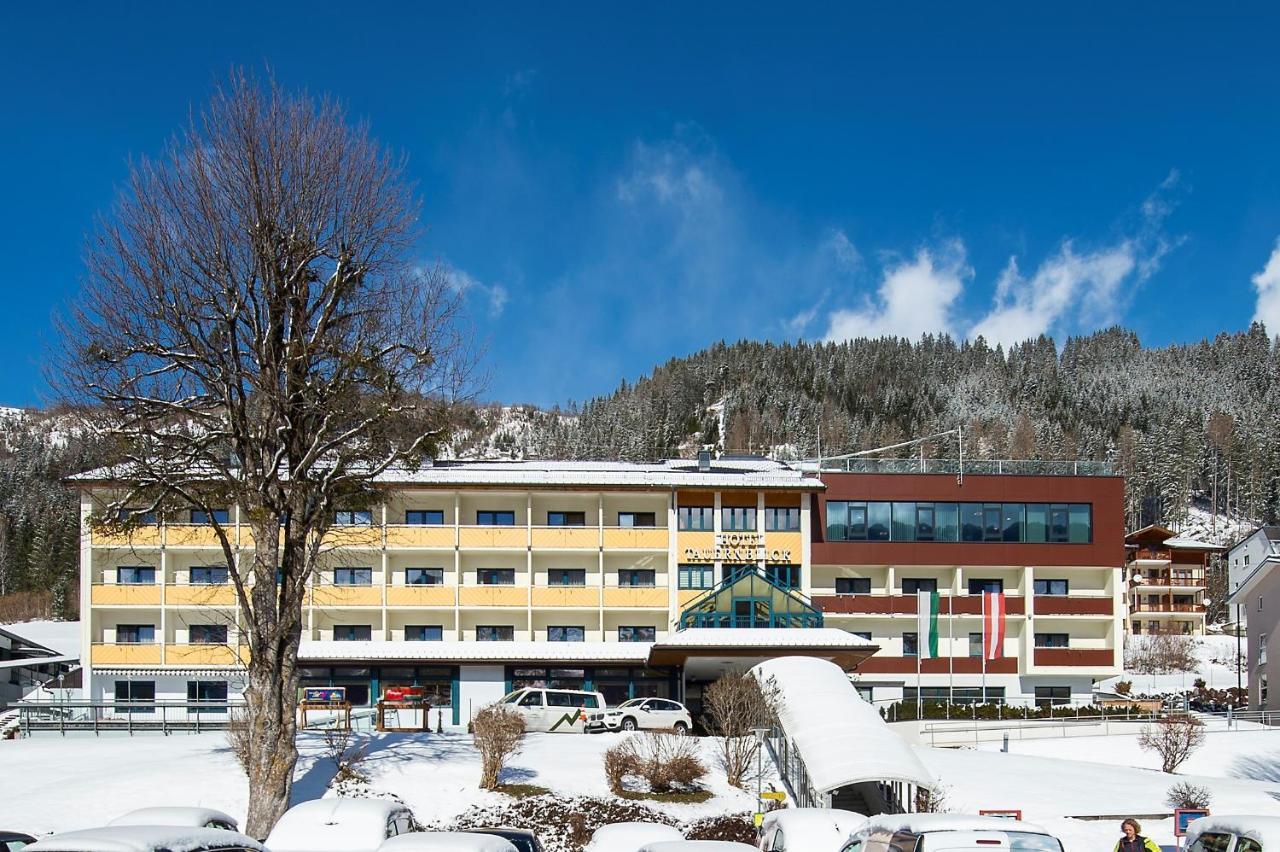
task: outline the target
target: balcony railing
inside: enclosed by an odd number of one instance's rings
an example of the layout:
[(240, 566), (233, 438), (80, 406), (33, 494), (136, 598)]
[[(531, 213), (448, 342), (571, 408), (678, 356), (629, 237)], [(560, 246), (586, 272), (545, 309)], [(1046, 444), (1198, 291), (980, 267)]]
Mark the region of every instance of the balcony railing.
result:
[[(826, 613), (836, 614), (917, 614), (918, 599), (916, 595), (838, 594), (827, 594), (815, 593), (812, 599), (812, 604)], [(982, 600), (980, 595), (941, 595), (939, 601), (939, 614), (943, 616), (952, 615), (980, 615), (982, 611)], [(1021, 615), (1025, 613), (1025, 600), (1022, 596), (1006, 595), (1005, 602), (1007, 615)]]
[(1140, 602), (1130, 604), (1130, 610), (1134, 612), (1163, 613), (1203, 613), (1207, 610), (1204, 604), (1189, 603), (1174, 603), (1162, 602), (1156, 603)]
[(1033, 654), (1034, 665), (1040, 666), (1071, 667), (1112, 668), (1116, 666), (1114, 649), (1039, 648), (1035, 648)]
[(1110, 462), (1087, 460), (1069, 461), (1047, 460), (969, 459), (941, 458), (863, 458), (808, 459), (795, 463), (803, 470), (814, 470), (877, 474), (952, 474), (981, 475), (986, 474), (1048, 476), (1114, 476), (1114, 469)]

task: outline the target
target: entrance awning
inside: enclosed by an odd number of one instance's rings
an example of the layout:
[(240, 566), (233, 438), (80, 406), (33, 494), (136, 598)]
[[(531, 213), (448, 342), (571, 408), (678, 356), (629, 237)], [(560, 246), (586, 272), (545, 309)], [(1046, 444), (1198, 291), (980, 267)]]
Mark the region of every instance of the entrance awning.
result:
[(878, 646), (867, 640), (836, 628), (689, 628), (677, 631), (652, 646), (649, 657), (649, 665), (680, 665), (691, 675), (700, 665), (713, 671), (730, 667), (745, 668), (767, 659), (780, 656), (800, 656), (820, 658), (834, 663), (846, 671), (851, 671), (877, 651)]

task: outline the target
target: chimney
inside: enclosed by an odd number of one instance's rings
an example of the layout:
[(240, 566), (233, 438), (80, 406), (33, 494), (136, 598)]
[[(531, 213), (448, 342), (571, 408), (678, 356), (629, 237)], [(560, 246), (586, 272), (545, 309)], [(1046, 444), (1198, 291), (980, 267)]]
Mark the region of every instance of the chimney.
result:
[(701, 472), (709, 472), (711, 465), (711, 456), (710, 451), (704, 450), (698, 453), (697, 459), (698, 471)]

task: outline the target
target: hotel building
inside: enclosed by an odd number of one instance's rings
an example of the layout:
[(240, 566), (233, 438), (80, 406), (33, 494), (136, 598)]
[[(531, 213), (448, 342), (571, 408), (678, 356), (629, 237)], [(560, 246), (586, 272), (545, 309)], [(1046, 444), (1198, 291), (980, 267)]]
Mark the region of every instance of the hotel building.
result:
[(1189, 635), (1204, 635), (1206, 616), (1207, 567), (1212, 554), (1225, 552), (1225, 547), (1180, 535), (1167, 528), (1151, 525), (1130, 533), (1125, 538), (1127, 554), (1129, 629), (1135, 635), (1167, 632)]
[[(373, 702), (390, 685), (422, 685), (459, 725), (475, 710), (519, 685), (542, 683), (600, 690), (611, 704), (635, 696), (667, 696), (698, 704), (701, 687), (732, 667), (783, 654), (810, 654), (839, 662), (872, 700), (897, 699), (915, 689), (913, 591), (935, 586), (943, 599), (944, 659), (923, 661), (925, 697), (951, 685), (964, 700), (982, 686), (968, 640), (977, 627), (978, 591), (999, 586), (1008, 596), (1007, 656), (987, 667), (988, 697), (1087, 702), (1092, 681), (1119, 672), (1124, 546), (1119, 478), (1107, 476), (1038, 476), (946, 474), (857, 474), (730, 457), (643, 464), (599, 462), (442, 462), (382, 478), (377, 506), (340, 511), (307, 597), (301, 653), (303, 686), (344, 686), (353, 704)], [(245, 654), (234, 594), (210, 522), (197, 511), (144, 520), (127, 534), (103, 534), (91, 524), (114, 484), (91, 472), (72, 479), (82, 492), (81, 594), (86, 698), (103, 703), (235, 698), (240, 688)], [(234, 506), (216, 518), (230, 529), (242, 560), (251, 558), (251, 539)]]

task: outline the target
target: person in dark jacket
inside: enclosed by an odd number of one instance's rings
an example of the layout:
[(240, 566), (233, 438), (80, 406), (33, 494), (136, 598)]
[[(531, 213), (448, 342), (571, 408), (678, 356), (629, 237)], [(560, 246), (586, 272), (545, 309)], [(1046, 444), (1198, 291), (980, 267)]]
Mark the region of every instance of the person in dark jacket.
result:
[(1141, 825), (1136, 819), (1126, 818), (1121, 825), (1123, 836), (1117, 843), (1113, 852), (1161, 852), (1160, 846), (1152, 840), (1141, 835)]

